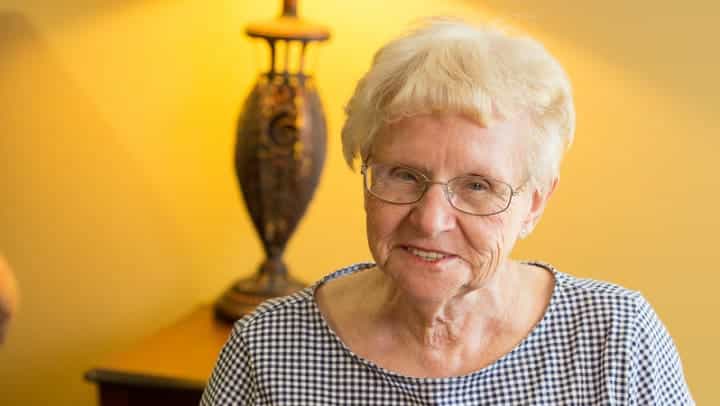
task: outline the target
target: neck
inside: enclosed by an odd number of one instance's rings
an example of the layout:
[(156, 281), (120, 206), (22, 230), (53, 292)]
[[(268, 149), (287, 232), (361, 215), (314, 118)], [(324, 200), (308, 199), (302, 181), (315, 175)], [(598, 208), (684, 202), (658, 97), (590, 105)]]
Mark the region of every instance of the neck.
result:
[(402, 340), (429, 350), (438, 350), (456, 347), (469, 340), (476, 343), (485, 342), (510, 327), (510, 316), (516, 301), (516, 289), (511, 287), (516, 284), (517, 276), (513, 265), (508, 262), (490, 279), (483, 281), (482, 285), (466, 289), (442, 300), (428, 302), (419, 300), (397, 288), (387, 276), (381, 272), (377, 273), (384, 279), (380, 282), (382, 297), (375, 312), (377, 320), (388, 326)]

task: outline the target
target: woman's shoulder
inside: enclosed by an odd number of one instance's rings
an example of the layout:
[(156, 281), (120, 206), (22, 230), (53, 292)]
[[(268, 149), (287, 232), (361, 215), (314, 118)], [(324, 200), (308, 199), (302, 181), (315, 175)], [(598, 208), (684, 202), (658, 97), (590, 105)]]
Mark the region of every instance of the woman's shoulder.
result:
[(575, 276), (569, 273), (562, 272), (553, 266), (547, 263), (538, 261), (528, 261), (527, 263), (547, 269), (555, 276), (555, 295), (564, 301), (582, 304), (583, 303), (602, 303), (604, 302), (633, 307), (637, 306), (644, 301), (643, 295), (638, 291), (624, 287), (618, 284), (612, 282), (596, 279)]
[[(547, 269), (552, 272), (555, 278), (554, 290), (547, 313), (555, 323), (571, 325), (577, 322), (591, 322), (601, 329), (609, 328), (629, 334), (633, 331), (641, 330), (654, 329), (659, 321), (654, 316), (654, 310), (645, 297), (640, 291), (627, 288), (615, 283), (596, 279), (575, 276), (569, 273), (562, 272), (547, 263), (534, 261), (529, 263)], [(648, 320), (654, 321), (648, 324)]]
[[(642, 293), (607, 281), (578, 277), (562, 272), (545, 263), (529, 262), (534, 265), (550, 270), (555, 276), (555, 289), (542, 331), (545, 341), (556, 339), (574, 343), (578, 346), (559, 346), (566, 351), (575, 351), (583, 355), (585, 366), (595, 369), (602, 368), (622, 374), (627, 373), (626, 380), (618, 390), (628, 396), (628, 403), (677, 404), (694, 404), (686, 383), (677, 350), (669, 333), (651, 305)], [(597, 352), (604, 355), (596, 360), (602, 360), (602, 366), (594, 365), (584, 355)], [(572, 341), (567, 337), (576, 337)]]

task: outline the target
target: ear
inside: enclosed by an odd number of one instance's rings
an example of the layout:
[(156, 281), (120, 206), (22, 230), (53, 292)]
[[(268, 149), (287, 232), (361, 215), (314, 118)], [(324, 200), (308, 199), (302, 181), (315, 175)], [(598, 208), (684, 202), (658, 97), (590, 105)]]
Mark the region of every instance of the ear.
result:
[(547, 188), (543, 190), (536, 188), (532, 192), (530, 209), (527, 216), (522, 225), (522, 229), (526, 235), (533, 231), (540, 219), (543, 213), (549, 199), (557, 187), (559, 182), (559, 176), (556, 175), (552, 180)]

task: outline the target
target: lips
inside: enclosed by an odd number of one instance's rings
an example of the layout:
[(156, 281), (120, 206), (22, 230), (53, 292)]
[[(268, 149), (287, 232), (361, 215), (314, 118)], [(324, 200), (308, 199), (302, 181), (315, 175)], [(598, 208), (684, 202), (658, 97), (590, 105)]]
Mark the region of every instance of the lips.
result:
[(443, 251), (427, 248), (407, 245), (402, 247), (405, 251), (419, 258), (429, 262), (437, 262), (446, 259), (450, 258), (455, 257), (455, 255)]

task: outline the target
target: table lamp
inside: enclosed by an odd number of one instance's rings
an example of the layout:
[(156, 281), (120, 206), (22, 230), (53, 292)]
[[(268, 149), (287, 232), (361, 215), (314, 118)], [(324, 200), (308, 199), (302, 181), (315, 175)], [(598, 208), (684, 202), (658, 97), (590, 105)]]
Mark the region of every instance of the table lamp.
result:
[(271, 21), (248, 25), (245, 34), (263, 41), (269, 48), (269, 69), (261, 72), (253, 89), (246, 100), (238, 123), (235, 153), (235, 169), (243, 198), (264, 250), (265, 258), (254, 275), (238, 280), (229, 287), (214, 304), (216, 318), (232, 322), (250, 312), (260, 303), (269, 298), (286, 295), (304, 287), (302, 283), (290, 276), (287, 267), (282, 258), (286, 245), (296, 228), (314, 194), (325, 159), (326, 149), (326, 125), (321, 103), (311, 75), (307, 73), (307, 52), (310, 44), (327, 40), (330, 36), (327, 28), (298, 17), (296, 0), (283, 0), (282, 15)]

